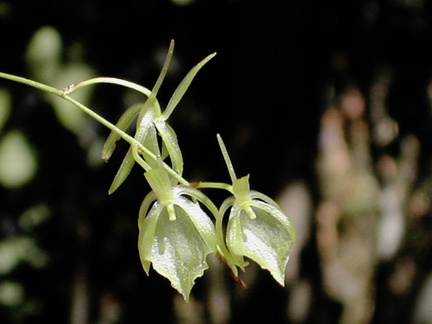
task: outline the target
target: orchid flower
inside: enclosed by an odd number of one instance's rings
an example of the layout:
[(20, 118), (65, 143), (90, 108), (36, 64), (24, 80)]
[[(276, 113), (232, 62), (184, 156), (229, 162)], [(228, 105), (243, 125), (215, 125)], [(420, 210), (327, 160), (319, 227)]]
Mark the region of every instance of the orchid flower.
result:
[[(137, 119), (136, 128), (135, 139), (147, 148), (158, 146), (157, 137), (152, 136), (154, 128), (162, 139), (162, 158), (169, 156), (173, 169), (180, 177), (183, 172), (183, 159), (176, 135), (174, 131), (167, 122), (168, 119), (182, 98), (197, 73), (216, 53), (209, 55), (194, 67), (188, 73), (178, 86), (167, 105), (166, 109), (162, 112), (156, 97), (164, 79), (171, 61), (174, 49), (174, 41), (171, 41), (167, 56), (160, 74), (155, 84), (150, 93), (143, 91), (148, 97), (144, 103), (134, 105), (127, 110), (121, 117), (116, 125), (118, 129), (125, 130), (129, 127), (133, 120)], [(109, 190), (110, 194), (114, 192), (126, 179), (135, 163), (133, 155), (132, 148), (130, 148), (125, 157), (117, 173)], [(118, 132), (113, 131), (109, 136), (103, 148), (102, 157), (107, 162), (115, 148), (115, 144), (121, 137)], [(143, 154), (145, 161), (151, 166), (157, 163), (154, 158), (154, 154), (150, 155)]]
[(144, 270), (149, 275), (150, 265), (161, 275), (169, 279), (172, 286), (184, 296), (187, 301), (196, 278), (201, 276), (208, 267), (206, 259), (209, 254), (216, 253), (217, 247), (215, 230), (213, 222), (202, 208), (199, 202), (206, 206), (212, 213), (217, 214), (217, 208), (202, 192), (195, 188), (182, 185), (172, 186), (169, 176), (163, 167), (151, 169), (145, 173), (145, 177), (153, 190), (145, 198), (140, 208), (138, 224), (139, 228), (138, 246), (141, 260)]
[[(216, 225), (218, 232), (222, 231), (222, 220), (227, 211), (230, 210), (226, 234), (226, 243), (229, 252), (222, 255), (236, 276), (237, 274), (236, 265), (242, 269), (248, 264), (244, 259), (244, 256), (258, 263), (262, 268), (267, 269), (279, 284), (284, 285), (285, 271), (289, 258), (289, 253), (296, 239), (296, 234), (294, 228), (288, 218), (274, 200), (259, 192), (250, 190), (249, 175), (237, 179), (231, 162), (222, 138), (218, 134), (218, 140), (232, 180), (232, 191), (233, 195), (225, 200), (220, 207)], [(219, 239), (223, 236), (218, 234), (220, 248), (224, 243)]]
[[(163, 112), (156, 97), (166, 74), (173, 54), (174, 42), (172, 41), (162, 70), (152, 90), (128, 81), (114, 78), (104, 77), (96, 78), (72, 84), (62, 89), (58, 89), (41, 83), (17, 76), (0, 72), (0, 77), (25, 84), (58, 96), (74, 105), (111, 130), (102, 152), (103, 159), (107, 161), (115, 149), (116, 142), (121, 138), (131, 145), (112, 183), (109, 193), (114, 192), (126, 179), (136, 162), (145, 170), (144, 176), (152, 190), (144, 199), (141, 205), (138, 218), (139, 235), (138, 240), (138, 248), (142, 265), (147, 275), (152, 267), (161, 275), (169, 279), (172, 286), (188, 300), (192, 288), (197, 278), (202, 276), (208, 267), (207, 258), (210, 254), (217, 254), (230, 268), (238, 279), (238, 268), (244, 270), (248, 263), (246, 258), (255, 261), (263, 268), (268, 270), (278, 283), (284, 285), (286, 268), (290, 251), (296, 239), (296, 233), (291, 223), (276, 202), (264, 194), (250, 189), (249, 175), (237, 178), (222, 138), (218, 135), (219, 144), (231, 178), (231, 184), (216, 182), (206, 182), (190, 183), (182, 177), (183, 169), (183, 160), (176, 134), (167, 121), (197, 73), (216, 53), (209, 55), (194, 67), (190, 71), (181, 82)], [(86, 86), (98, 83), (108, 83), (120, 85), (138, 91), (147, 98), (144, 102), (133, 105), (122, 115), (116, 126), (70, 96), (74, 92)], [(210, 199), (198, 189), (204, 188), (221, 189), (228, 191), (232, 196), (226, 199), (218, 209)], [(125, 132), (136, 119), (136, 130), (134, 138)], [(162, 161), (167, 157), (171, 160), (169, 165)], [(225, 214), (229, 214), (228, 221), (224, 222)]]

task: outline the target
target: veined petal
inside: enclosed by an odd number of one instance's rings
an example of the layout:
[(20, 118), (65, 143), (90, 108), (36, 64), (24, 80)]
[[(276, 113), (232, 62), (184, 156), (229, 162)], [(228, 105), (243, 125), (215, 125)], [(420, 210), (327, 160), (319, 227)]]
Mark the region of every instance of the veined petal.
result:
[(292, 234), (294, 235), (294, 239), (296, 238), (295, 234), (295, 230), (294, 230), (292, 225), (287, 216), (283, 213), (279, 207), (276, 207), (265, 202), (257, 200), (252, 200), (251, 204), (250, 204), (254, 210), (259, 209), (269, 214), (273, 217), (277, 219), (284, 227), (292, 229)]
[[(208, 249), (212, 252), (216, 252), (216, 239), (215, 228), (213, 223), (205, 212), (201, 208), (199, 204), (185, 198), (181, 197), (176, 200), (175, 204), (179, 207), (186, 212), (193, 224), (198, 233), (207, 246)], [(192, 232), (191, 235), (195, 235)]]
[(258, 201), (253, 201), (250, 206), (257, 216), (256, 219), (251, 219), (247, 213), (238, 206), (234, 205), (230, 215), (227, 232), (227, 244), (229, 248), (233, 253), (246, 256), (256, 262), (263, 268), (269, 270), (272, 275), (279, 284), (284, 285), (285, 270), (289, 257), (289, 253), (294, 243), (296, 235), (293, 227), (285, 215), (275, 207)]
[(206, 260), (207, 255), (216, 251), (215, 235), (213, 225), (210, 219), (201, 209), (198, 204), (189, 201), (183, 197), (177, 197), (175, 204), (176, 221), (169, 220), (166, 208), (159, 209), (159, 203), (155, 203), (143, 223), (140, 233), (139, 244), (141, 259), (144, 267), (151, 263), (157, 272), (171, 281), (171, 285), (183, 295), (186, 300), (188, 300), (190, 292), (196, 278), (202, 276), (204, 272), (208, 267)]

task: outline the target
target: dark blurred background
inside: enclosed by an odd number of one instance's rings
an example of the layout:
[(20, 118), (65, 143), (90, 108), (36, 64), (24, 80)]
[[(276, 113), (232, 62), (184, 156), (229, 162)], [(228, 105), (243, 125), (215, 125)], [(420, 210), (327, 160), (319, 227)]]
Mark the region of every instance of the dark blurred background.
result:
[[(432, 4), (424, 0), (307, 1), (267, 0), (150, 0), (115, 2), (93, 0), (53, 1), (0, 0), (0, 71), (25, 76), (60, 88), (93, 76), (121, 77), (151, 88), (158, 75), (171, 39), (176, 41), (175, 57), (158, 98), (165, 105), (187, 71), (204, 57), (215, 51), (219, 54), (201, 70), (171, 119), (185, 157), (185, 176), (188, 180), (229, 181), (228, 175), (218, 148), (215, 133), (222, 133), (239, 177), (250, 172), (252, 188), (276, 198), (298, 229), (298, 240), (290, 259), (285, 287), (280, 287), (267, 272), (252, 264), (242, 276), (249, 289), (240, 287), (215, 260), (193, 289), (189, 305), (154, 270), (148, 278), (141, 267), (137, 250), (137, 216), (140, 203), (149, 190), (138, 167), (116, 193), (109, 197), (107, 191), (127, 148), (121, 143), (108, 164), (102, 164), (99, 154), (108, 130), (78, 113), (74, 107), (26, 86), (0, 79), (0, 323), (18, 323), (246, 323), (432, 323), (432, 219), (431, 215), (432, 65)], [(143, 98), (119, 87), (100, 84), (74, 96), (113, 122), (127, 107)], [(218, 202), (225, 198), (220, 192), (206, 192)]]

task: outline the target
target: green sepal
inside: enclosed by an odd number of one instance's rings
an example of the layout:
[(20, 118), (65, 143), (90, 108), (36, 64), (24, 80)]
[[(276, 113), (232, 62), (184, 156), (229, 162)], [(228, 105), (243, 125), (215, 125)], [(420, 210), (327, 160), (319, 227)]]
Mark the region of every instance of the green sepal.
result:
[[(120, 118), (116, 124), (116, 127), (124, 131), (126, 131), (134, 119), (137, 117), (144, 104), (140, 103), (132, 106), (125, 111)], [(111, 131), (106, 141), (102, 150), (102, 159), (107, 162), (111, 156), (115, 149), (116, 143), (121, 137), (117, 132)]]
[(178, 86), (174, 92), (163, 114), (163, 120), (167, 120), (174, 110), (177, 105), (184, 95), (194, 78), (201, 68), (216, 55), (216, 53), (212, 53), (205, 58), (191, 69)]
[[(153, 113), (141, 104), (141, 110), (146, 109), (147, 113), (140, 117), (139, 118), (139, 124), (137, 132), (135, 138), (141, 143), (157, 157), (159, 155), (159, 147), (158, 147), (156, 131), (152, 122)], [(109, 190), (109, 194), (111, 194), (119, 188), (129, 175), (135, 163), (135, 159), (132, 151), (133, 147), (130, 147), (118, 170)], [(150, 165), (155, 166), (156, 160), (152, 158), (143, 152), (143, 155), (145, 159)]]
[(146, 179), (156, 196), (158, 201), (165, 205), (173, 203), (175, 198), (173, 193), (172, 188), (171, 180), (167, 172), (161, 167), (155, 168), (143, 173)]
[(166, 122), (160, 121), (155, 121), (154, 125), (155, 125), (162, 139), (165, 148), (171, 161), (172, 167), (180, 176), (183, 172), (183, 159), (181, 151), (178, 142), (177, 137), (174, 131)]
[[(132, 147), (130, 147), (123, 160), (109, 189), (109, 194), (115, 192), (126, 179), (130, 173), (135, 163), (135, 159), (132, 151)], [(137, 132), (135, 138), (141, 143), (145, 142), (145, 139), (151, 124), (151, 120), (153, 113), (149, 111), (148, 107), (145, 102), (144, 104), (139, 104), (140, 108), (140, 115), (144, 109), (147, 113), (143, 116), (139, 116), (138, 119), (137, 124), (139, 124)], [(115, 133), (112, 136), (108, 138), (104, 148), (105, 150), (104, 154), (112, 153), (112, 151), (115, 147), (116, 138), (116, 134)], [(132, 115), (132, 110), (129, 114)], [(129, 109), (131, 109), (135, 106), (133, 106)], [(139, 113), (137, 112), (133, 111), (135, 113)]]
[(159, 145), (157, 132), (155, 126), (152, 121), (148, 126), (146, 134), (142, 142), (143, 146), (149, 150), (154, 156), (151, 156), (145, 152), (141, 152), (144, 159), (152, 168), (156, 168), (160, 167), (160, 164), (163, 159), (161, 156)]
[(249, 180), (250, 176), (248, 175), (247, 175), (243, 177), (235, 180), (234, 182), (233, 180), (233, 193), (237, 200), (240, 200), (245, 202), (249, 202), (250, 200), (250, 194), (249, 196), (250, 190)]
[(114, 193), (120, 186), (128, 176), (130, 174), (131, 170), (135, 163), (134, 157), (133, 155), (132, 148), (129, 148), (129, 149), (119, 168), (109, 189), (108, 192), (110, 194)]
[(235, 276), (238, 276), (238, 267), (244, 271), (248, 263), (241, 254), (235, 254), (227, 248), (225, 241), (225, 235), (223, 223), (223, 218), (227, 210), (232, 207), (235, 201), (235, 197), (228, 197), (222, 204), (219, 210), (218, 215), (216, 221), (216, 231), (218, 246), (218, 251), (225, 261), (228, 266), (231, 270)]

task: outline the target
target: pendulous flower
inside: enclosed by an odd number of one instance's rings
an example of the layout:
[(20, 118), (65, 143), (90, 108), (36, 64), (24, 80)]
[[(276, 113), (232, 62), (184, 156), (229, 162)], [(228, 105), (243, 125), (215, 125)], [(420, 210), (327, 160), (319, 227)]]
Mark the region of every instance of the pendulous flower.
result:
[[(227, 263), (233, 270), (235, 275), (237, 275), (235, 268), (237, 266), (243, 269), (248, 264), (243, 260), (246, 257), (258, 263), (263, 269), (267, 269), (279, 284), (284, 285), (285, 271), (289, 258), (289, 253), (296, 239), (295, 230), (288, 218), (274, 200), (259, 192), (250, 190), (249, 175), (241, 178), (237, 179), (227, 152), (220, 136), (217, 136), (233, 183), (232, 188), (233, 196), (226, 199), (219, 208), (218, 224), (222, 224), (221, 220), (229, 209), (230, 210), (226, 234), (226, 245), (228, 252), (225, 258)], [(217, 232), (222, 231), (221, 226), (217, 226)], [(225, 244), (219, 240), (219, 246)]]
[[(156, 130), (161, 139), (163, 158), (169, 157), (171, 162), (172, 168), (177, 174), (181, 176), (183, 172), (183, 159), (176, 135), (174, 131), (167, 121), (170, 116), (184, 95), (192, 81), (200, 69), (211, 59), (217, 54), (215, 53), (209, 55), (191, 69), (177, 87), (163, 112), (157, 99), (157, 95), (165, 77), (173, 55), (174, 47), (174, 41), (171, 41), (167, 56), (160, 74), (150, 93), (145, 93), (149, 96), (144, 103), (134, 105), (125, 111), (116, 125), (121, 130), (126, 130), (135, 119), (136, 121), (136, 130), (134, 138), (146, 148), (153, 152), (152, 147), (159, 146), (156, 136), (152, 136)], [(130, 148), (125, 157), (117, 173), (109, 190), (110, 194), (114, 192), (126, 179), (135, 163), (132, 148)], [(102, 158), (106, 161), (109, 159), (115, 148), (115, 143), (120, 139), (120, 135), (115, 132), (111, 132), (103, 148)], [(154, 158), (156, 154), (150, 156), (143, 152), (144, 159), (148, 164), (152, 165), (156, 162)]]
[(145, 173), (146, 178), (153, 190), (145, 198), (141, 206), (138, 223), (139, 229), (138, 247), (143, 268), (149, 275), (150, 265), (161, 275), (169, 279), (172, 286), (184, 296), (185, 300), (189, 300), (189, 295), (196, 278), (201, 276), (208, 267), (206, 259), (209, 254), (216, 253), (217, 247), (215, 229), (212, 221), (202, 208), (199, 202), (203, 203), (212, 212), (217, 213), (217, 209), (207, 197), (195, 188), (180, 185), (172, 186), (170, 177), (163, 168), (156, 168)]

